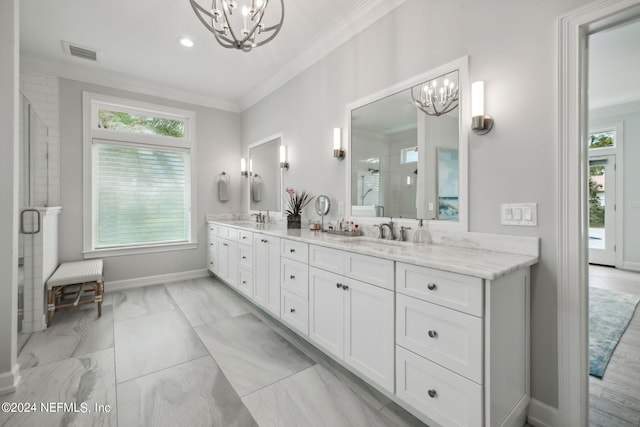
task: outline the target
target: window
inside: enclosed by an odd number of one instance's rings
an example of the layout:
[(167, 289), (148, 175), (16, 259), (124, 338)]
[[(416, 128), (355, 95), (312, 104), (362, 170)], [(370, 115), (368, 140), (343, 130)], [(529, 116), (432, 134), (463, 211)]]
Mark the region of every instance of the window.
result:
[(591, 133), (590, 132), (588, 144), (589, 143), (588, 147), (591, 151), (593, 149), (604, 148), (610, 148), (615, 147), (616, 134), (616, 130), (608, 130), (604, 131)]
[(401, 150), (401, 164), (413, 163), (418, 161), (418, 148), (416, 147), (408, 147), (410, 148), (405, 148)]
[(85, 140), (84, 144), (85, 188), (84, 245), (85, 257), (117, 255), (195, 247), (195, 208), (192, 203), (195, 186), (192, 164), (195, 144), (192, 137), (195, 124), (195, 113), (85, 92)]

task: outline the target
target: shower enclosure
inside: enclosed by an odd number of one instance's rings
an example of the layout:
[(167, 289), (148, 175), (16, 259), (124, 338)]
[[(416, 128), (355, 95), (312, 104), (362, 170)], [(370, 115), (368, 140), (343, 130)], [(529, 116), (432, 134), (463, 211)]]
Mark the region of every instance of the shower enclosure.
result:
[(25, 96), (21, 94), (20, 135), (20, 177), (19, 204), (20, 208), (19, 219), (19, 258), (18, 309), (18, 350), (20, 351), (29, 338), (31, 333), (46, 328), (45, 317), (46, 312), (44, 284), (57, 265), (57, 218), (60, 208), (50, 206), (59, 202), (50, 198), (54, 183), (51, 182), (52, 173), (51, 162), (53, 156), (59, 154), (52, 151), (49, 139), (49, 129), (43, 120), (36, 112), (33, 105)]

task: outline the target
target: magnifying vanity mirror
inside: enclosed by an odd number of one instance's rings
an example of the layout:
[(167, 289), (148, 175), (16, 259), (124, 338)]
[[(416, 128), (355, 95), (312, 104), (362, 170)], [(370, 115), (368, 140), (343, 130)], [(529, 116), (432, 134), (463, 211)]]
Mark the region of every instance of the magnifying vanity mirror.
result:
[(466, 200), (467, 188), (466, 184), (468, 109), (468, 58), (464, 57), (349, 105), (348, 109), (350, 130), (350, 180), (347, 192), (350, 198), (351, 217), (368, 217), (421, 218), (432, 220), (455, 222), (464, 230), (467, 226)]
[(316, 199), (315, 204), (315, 208), (316, 214), (321, 217), (321, 226), (320, 230), (324, 231), (324, 218), (328, 213), (330, 209), (330, 199), (325, 195), (319, 195)]
[(281, 189), (282, 175), (280, 165), (279, 152), (279, 148), (282, 142), (282, 136), (279, 134), (259, 141), (249, 146), (249, 207), (250, 211), (265, 211), (278, 212), (281, 208)]

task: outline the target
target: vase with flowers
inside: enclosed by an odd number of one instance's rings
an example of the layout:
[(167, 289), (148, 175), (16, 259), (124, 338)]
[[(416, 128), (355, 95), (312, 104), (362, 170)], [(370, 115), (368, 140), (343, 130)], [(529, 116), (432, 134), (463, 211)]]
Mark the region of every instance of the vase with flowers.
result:
[(286, 187), (285, 190), (288, 195), (287, 206), (285, 212), (287, 216), (287, 228), (301, 228), (301, 213), (303, 208), (311, 202), (314, 197), (309, 193), (305, 191), (298, 193), (291, 187)]

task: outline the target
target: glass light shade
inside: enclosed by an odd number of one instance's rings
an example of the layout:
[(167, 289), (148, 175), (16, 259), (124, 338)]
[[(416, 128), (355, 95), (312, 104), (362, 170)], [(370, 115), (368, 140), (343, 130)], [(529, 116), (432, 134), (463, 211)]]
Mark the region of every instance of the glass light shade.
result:
[(280, 163), (285, 163), (287, 162), (286, 147), (285, 145), (280, 145), (279, 150)]
[(338, 150), (342, 148), (341, 145), (341, 128), (334, 128), (333, 132), (334, 136), (333, 147), (334, 150)]
[(472, 117), (484, 116), (484, 81), (477, 81), (472, 84), (472, 92), (471, 97), (472, 105), (472, 109), (471, 113)]
[(240, 162), (241, 168), (241, 172), (246, 172), (246, 160), (245, 158), (241, 158)]

